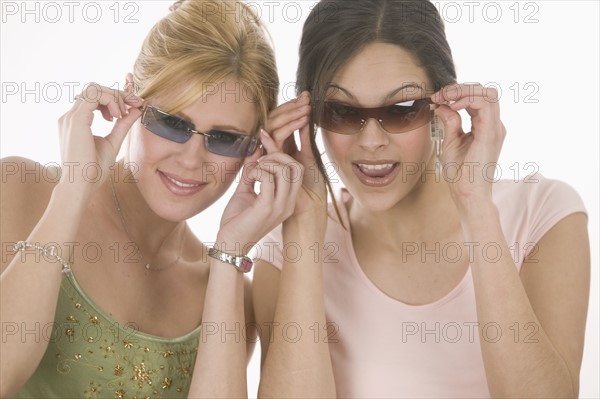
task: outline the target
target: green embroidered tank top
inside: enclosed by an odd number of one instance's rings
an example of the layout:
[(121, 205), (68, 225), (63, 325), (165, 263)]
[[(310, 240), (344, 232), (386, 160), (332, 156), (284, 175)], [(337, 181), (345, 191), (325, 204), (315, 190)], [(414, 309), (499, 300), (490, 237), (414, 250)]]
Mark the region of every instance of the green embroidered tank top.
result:
[(42, 326), (40, 338), (48, 340), (48, 347), (42, 360), (33, 375), (17, 394), (16, 398), (182, 398), (187, 397), (195, 362), (200, 331), (200, 327), (184, 336), (173, 338), (163, 338), (143, 333), (118, 323), (96, 305), (83, 291), (71, 272), (62, 282), (57, 307), (55, 320), (52, 326)]

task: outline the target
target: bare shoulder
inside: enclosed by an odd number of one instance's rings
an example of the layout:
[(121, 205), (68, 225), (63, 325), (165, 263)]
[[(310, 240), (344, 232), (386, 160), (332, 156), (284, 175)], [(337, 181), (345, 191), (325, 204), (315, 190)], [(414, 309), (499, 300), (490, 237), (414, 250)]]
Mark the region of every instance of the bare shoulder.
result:
[[(12, 247), (13, 243), (26, 238), (42, 216), (48, 204), (52, 191), (60, 177), (60, 171), (58, 165), (46, 166), (29, 159), (21, 157), (7, 157), (0, 160), (2, 179), (0, 183), (0, 230), (2, 241), (2, 252), (5, 253), (8, 247)], [(2, 256), (2, 271), (7, 265), (10, 257)]]

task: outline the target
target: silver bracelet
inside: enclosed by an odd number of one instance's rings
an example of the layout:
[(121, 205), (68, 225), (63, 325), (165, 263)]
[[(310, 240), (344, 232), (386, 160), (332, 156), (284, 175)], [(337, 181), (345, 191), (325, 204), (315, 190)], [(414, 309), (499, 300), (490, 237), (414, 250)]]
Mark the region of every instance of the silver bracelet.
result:
[(32, 244), (25, 241), (18, 241), (14, 247), (15, 251), (23, 251), (27, 249), (34, 249), (43, 254), (45, 258), (54, 261), (58, 261), (62, 266), (62, 273), (66, 275), (71, 273), (71, 265), (56, 253), (57, 251), (57, 247), (53, 245), (50, 245), (46, 248), (38, 244)]

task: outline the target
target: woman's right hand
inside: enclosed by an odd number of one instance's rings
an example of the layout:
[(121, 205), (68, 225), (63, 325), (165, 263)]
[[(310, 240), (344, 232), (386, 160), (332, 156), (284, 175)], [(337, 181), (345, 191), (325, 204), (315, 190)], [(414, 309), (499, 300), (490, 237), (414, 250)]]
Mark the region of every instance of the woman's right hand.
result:
[[(296, 99), (280, 105), (269, 114), (266, 130), (270, 133), (275, 145), (281, 151), (290, 155), (304, 167), (302, 187), (298, 195), (293, 215), (295, 217), (301, 217), (308, 214), (319, 217), (324, 221), (326, 217), (327, 203), (327, 191), (324, 177), (319, 169), (311, 148), (309, 122), (310, 124), (310, 94), (306, 90)], [(294, 139), (295, 130), (299, 130), (300, 148), (298, 149)]]
[[(59, 119), (59, 131), (62, 168), (61, 180), (59, 184), (74, 184), (78, 191), (90, 194), (105, 181), (110, 177), (110, 169), (114, 163), (126, 135), (133, 124), (141, 115), (140, 107), (144, 104), (142, 99), (132, 94), (102, 86), (94, 83), (86, 87), (83, 93), (77, 96), (71, 109)], [(91, 128), (95, 110), (99, 110), (105, 119), (110, 122), (117, 117), (117, 121), (109, 134), (105, 136), (98, 136), (94, 135)]]

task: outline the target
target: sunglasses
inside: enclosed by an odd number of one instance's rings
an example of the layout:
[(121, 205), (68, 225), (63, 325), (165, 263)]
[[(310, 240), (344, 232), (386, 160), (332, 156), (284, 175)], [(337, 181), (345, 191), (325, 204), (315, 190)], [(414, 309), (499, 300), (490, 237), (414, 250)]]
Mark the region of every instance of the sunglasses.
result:
[(208, 132), (201, 132), (196, 130), (194, 124), (179, 117), (169, 114), (151, 106), (145, 106), (142, 110), (142, 117), (141, 121), (145, 128), (158, 136), (177, 143), (184, 143), (190, 140), (194, 134), (199, 134), (204, 136), (206, 150), (214, 154), (230, 157), (243, 158), (252, 155), (261, 143), (256, 137), (248, 135), (213, 129)]
[(362, 108), (350, 106), (336, 102), (325, 102), (323, 114), (318, 125), (323, 128), (332, 132), (342, 134), (354, 134), (361, 131), (369, 119), (373, 119), (377, 120), (384, 131), (394, 134), (407, 132), (423, 126), (431, 121), (432, 114), (431, 109), (435, 106), (430, 98), (408, 100), (383, 107), (371, 108)]

